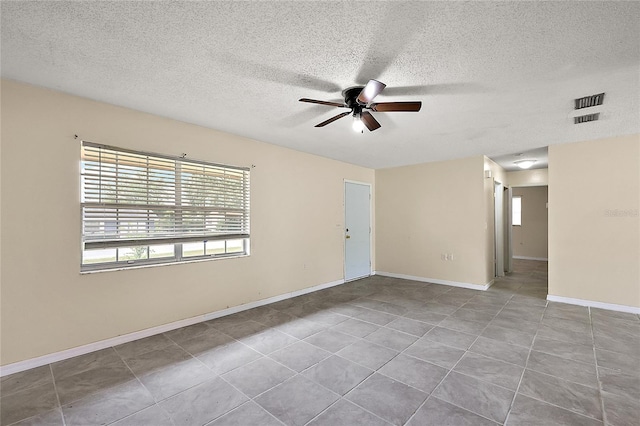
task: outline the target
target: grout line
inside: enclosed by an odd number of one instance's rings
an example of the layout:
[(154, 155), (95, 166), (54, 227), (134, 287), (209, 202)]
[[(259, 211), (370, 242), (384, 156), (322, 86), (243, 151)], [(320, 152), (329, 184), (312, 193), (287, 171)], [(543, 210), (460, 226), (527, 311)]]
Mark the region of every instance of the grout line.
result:
[(58, 392), (55, 378), (51, 364), (49, 364), (49, 369), (51, 374), (52, 380), (54, 387), (54, 389), (56, 396), (58, 407), (59, 408), (63, 423), (63, 426), (66, 426), (66, 421), (63, 410), (61, 405), (59, 393)]
[[(378, 371), (375, 370), (361, 381), (355, 385), (348, 391), (343, 395), (340, 396), (335, 402), (331, 404), (307, 422), (305, 425), (307, 425), (327, 411), (339, 402), (343, 400), (348, 403), (352, 404), (366, 412), (380, 419), (386, 423), (390, 424), (387, 420), (374, 413), (352, 401), (345, 397), (349, 394), (365, 381), (374, 375)], [(326, 389), (327, 388), (314, 381), (309, 379), (314, 383), (319, 385)]]
[(602, 412), (602, 421), (605, 426), (609, 424), (605, 408), (604, 403), (602, 384), (599, 373), (598, 366), (597, 354), (595, 344), (595, 337), (593, 327), (593, 320), (592, 316), (591, 307), (588, 307), (590, 327), (592, 341), (592, 345), (595, 364), (596, 376), (597, 381), (598, 385), (598, 392), (600, 401), (600, 405)]
[(284, 423), (278, 419), (271, 413), (258, 404), (255, 399), (278, 386), (294, 378), (297, 374), (293, 375), (282, 382), (260, 393), (253, 398), (246, 394), (241, 390), (220, 375), (216, 377), (220, 379), (240, 393), (248, 399), (248, 400), (233, 409), (223, 413), (209, 421), (210, 423), (228, 414), (242, 406), (246, 404), (251, 402), (257, 405), (274, 418), (279, 422)]
[[(536, 338), (538, 337), (538, 333), (539, 327), (534, 336), (532, 341), (531, 339), (531, 346), (529, 346), (529, 353), (527, 354), (527, 358), (524, 364), (524, 368), (522, 369), (522, 373), (520, 376), (520, 380), (518, 381), (518, 385), (513, 395), (513, 399), (511, 400), (511, 404), (509, 404), (509, 408), (507, 411), (507, 415), (504, 420), (504, 424), (507, 425), (511, 411), (518, 395), (520, 391), (520, 386), (522, 386), (522, 380), (524, 379), (524, 375), (527, 371), (527, 367), (529, 364), (529, 358), (531, 358), (531, 352), (533, 352), (533, 346), (536, 342)], [(542, 322), (542, 318), (541, 316), (540, 322)], [(542, 316), (544, 317), (544, 312)]]
[(526, 372), (531, 353), (532, 353), (538, 333), (548, 306), (548, 302), (547, 302), (544, 309), (539, 321), (538, 322), (538, 327), (530, 345), (529, 350), (521, 376), (513, 398), (511, 402), (505, 418), (504, 424), (507, 425), (507, 423), (517, 396), (519, 392), (525, 372)]
[[(338, 400), (343, 396), (336, 392), (308, 378), (300, 373), (295, 372), (295, 374), (289, 377), (285, 380), (258, 394), (252, 398), (247, 395), (243, 392), (238, 389), (241, 392), (249, 398), (249, 399), (253, 401), (261, 396), (274, 389), (292, 380), (298, 376), (305, 380), (307, 380), (319, 386), (335, 395), (338, 395)], [(228, 383), (235, 388), (235, 387), (224, 378), (220, 377)]]
[(249, 404), (254, 404), (264, 411), (282, 426), (286, 426), (285, 424), (267, 410), (263, 408), (257, 403), (252, 399), (248, 399), (250, 400), (244, 402), (236, 407), (218, 416), (204, 424), (204, 426), (208, 426), (213, 424), (217, 420), (227, 415), (239, 410), (242, 407)]
[[(598, 419), (594, 417), (584, 414), (575, 411), (555, 404), (527, 394), (520, 394), (526, 397), (540, 402), (546, 405), (549, 405), (567, 412), (571, 413), (572, 415), (576, 415), (590, 419), (595, 420), (602, 423), (603, 421), (602, 419)], [(556, 376), (552, 376), (550, 377), (554, 377)]]
[(419, 409), (428, 402), (429, 399), (433, 398), (458, 408), (474, 415), (485, 419), (493, 423), (498, 424), (502, 424), (502, 423), (495, 421), (495, 420), (485, 416), (472, 411), (466, 408), (460, 406), (452, 402), (448, 401), (447, 401), (432, 394), (427, 398), (427, 399), (416, 412), (410, 419), (413, 418)]
[[(220, 376), (214, 372), (198, 358), (192, 354), (164, 333), (162, 333), (167, 339), (194, 358), (215, 374), (216, 377), (211, 378), (198, 383), (172, 395), (166, 397), (160, 400), (157, 399), (141, 381), (139, 377), (133, 372), (124, 358), (113, 348), (116, 353), (138, 381), (153, 398), (155, 402), (154, 404), (166, 414), (172, 424), (175, 424), (173, 418), (164, 407), (161, 406), (160, 403), (190, 390), (208, 381)], [(149, 406), (127, 416), (124, 418), (130, 417), (138, 413), (151, 407)], [(223, 334), (223, 332), (214, 328), (217, 331)], [(147, 351), (139, 355), (150, 352), (152, 351)], [(232, 336), (227, 336), (232, 339)], [(170, 345), (165, 347), (169, 347)], [(118, 421), (123, 419), (119, 419)]]
[[(125, 418), (130, 417), (155, 405), (159, 408), (165, 413), (173, 424), (173, 419), (167, 411), (157, 403), (159, 402), (153, 394), (144, 384), (140, 379), (133, 371), (129, 365), (119, 352), (113, 346), (112, 348), (116, 354), (121, 360), (134, 377), (137, 382), (145, 389), (152, 398), (154, 400), (154, 404), (143, 408), (124, 417), (116, 420), (112, 423), (119, 421)], [(147, 351), (146, 353), (151, 351)]]
[[(358, 340), (346, 346), (333, 354), (337, 356), (355, 364), (373, 371), (374, 373), (376, 372), (385, 365), (398, 356), (401, 352), (394, 349), (389, 348), (383, 345), (366, 340), (364, 337), (356, 337)], [(342, 355), (337, 353), (359, 342), (362, 342), (383, 348), (384, 349), (389, 350), (395, 352), (395, 354), (389, 360), (385, 362), (377, 368), (373, 368), (369, 366), (360, 363), (356, 360), (349, 359)], [(350, 390), (347, 394), (351, 391)]]
[[(365, 367), (373, 371), (367, 377), (360, 382), (354, 386), (342, 396), (342, 398), (369, 413), (381, 419), (381, 417), (372, 412), (358, 404), (354, 401), (352, 401), (346, 398), (348, 395), (355, 391), (356, 388), (364, 382), (376, 374), (379, 374), (390, 379), (395, 380), (378, 371), (398, 356), (401, 354), (399, 352), (377, 369), (373, 369)], [(348, 360), (347, 361), (353, 362), (358, 365), (362, 365), (354, 361)], [(405, 384), (407, 383), (399, 382), (405, 385), (410, 387), (412, 386)], [(382, 419), (386, 422), (389, 423), (386, 419)], [(411, 387), (415, 390), (416, 388)], [(424, 393), (426, 392), (420, 391)]]

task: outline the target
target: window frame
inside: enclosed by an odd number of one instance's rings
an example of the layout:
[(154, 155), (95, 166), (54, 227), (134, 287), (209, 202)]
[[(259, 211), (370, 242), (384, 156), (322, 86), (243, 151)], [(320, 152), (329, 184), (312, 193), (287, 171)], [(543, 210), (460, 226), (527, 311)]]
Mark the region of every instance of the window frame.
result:
[[(104, 145), (82, 140), (80, 144), (81, 154), (80, 164), (81, 230), (80, 273), (89, 272), (115, 270), (137, 267), (163, 265), (218, 259), (245, 257), (250, 255), (250, 168), (234, 166), (140, 151)], [(137, 203), (118, 202), (118, 181), (120, 177), (118, 169), (109, 176), (116, 186), (110, 188), (117, 200), (109, 203), (95, 202), (95, 191), (99, 186), (102, 195), (103, 187), (103, 160), (93, 161), (99, 168), (100, 179), (97, 185), (87, 184), (85, 180), (88, 176), (95, 178), (96, 174), (87, 172), (88, 157), (84, 147), (98, 151), (103, 150), (120, 154), (146, 157), (146, 174), (144, 179), (133, 178), (136, 192), (143, 186), (147, 201), (152, 197), (150, 171), (154, 166), (149, 165), (152, 161), (161, 160), (173, 165), (169, 172), (173, 177), (166, 181), (171, 190), (167, 192), (173, 204), (155, 204), (155, 214), (151, 204), (142, 208), (145, 219), (131, 219), (136, 215)], [(103, 239), (87, 236), (87, 211), (100, 205), (107, 212), (115, 215), (114, 223), (120, 222), (120, 211), (128, 212), (128, 224), (125, 218), (120, 225), (107, 225), (111, 220), (98, 221), (98, 229), (102, 228)], [(158, 210), (173, 212), (169, 219), (174, 235), (158, 238), (149, 237), (155, 230)], [(120, 226), (125, 229), (129, 226), (146, 228), (145, 237), (107, 239), (108, 226), (120, 236)], [(195, 212), (202, 215), (202, 234), (188, 235), (192, 225), (184, 225), (182, 214)], [(114, 250), (115, 260), (85, 263), (89, 251)], [(120, 250), (132, 250), (144, 246), (147, 255), (143, 258), (119, 260)], [(153, 246), (173, 246), (173, 255), (151, 258)], [(203, 254), (188, 256), (184, 254), (184, 244), (202, 243)], [(207, 253), (207, 243), (224, 241), (224, 253)], [(185, 204), (183, 191), (191, 190), (191, 197), (204, 197), (204, 203), (201, 207), (193, 198)], [(235, 190), (235, 196), (228, 199), (214, 201), (212, 206), (207, 204), (211, 198), (225, 196)], [(206, 178), (211, 171), (224, 172), (223, 178)], [(241, 250), (229, 252), (228, 244), (236, 241), (235, 247), (241, 246)], [(229, 186), (227, 172), (234, 176), (235, 181)], [(187, 174), (194, 179), (189, 183), (182, 184)], [(227, 202), (238, 203), (239, 207), (227, 208)], [(214, 218), (213, 232), (209, 223), (211, 214)], [(229, 233), (229, 227), (241, 229), (236, 233)], [(182, 169), (195, 166), (195, 172)], [(105, 212), (102, 219), (113, 219)], [(152, 223), (149, 218), (152, 214), (156, 217)], [(206, 181), (216, 179), (214, 183)]]

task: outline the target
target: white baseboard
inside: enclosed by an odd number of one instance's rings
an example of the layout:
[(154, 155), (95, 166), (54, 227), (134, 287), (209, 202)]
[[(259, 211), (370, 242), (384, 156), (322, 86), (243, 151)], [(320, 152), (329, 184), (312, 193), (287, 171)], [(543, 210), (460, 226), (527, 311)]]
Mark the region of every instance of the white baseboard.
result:
[(444, 280), (414, 276), (410, 275), (376, 271), (376, 275), (391, 277), (429, 283), (439, 284), (470, 289), (485, 291), (495, 282), (492, 280), (486, 284), (482, 285), (480, 284), (476, 284), (459, 282)]
[(594, 301), (588, 300), (571, 298), (559, 296), (552, 295), (548, 295), (547, 298), (548, 301), (563, 303), (582, 306), (583, 306), (628, 313), (640, 315), (640, 308), (631, 306), (621, 305)]
[(511, 257), (514, 259), (525, 260), (544, 261), (548, 261), (548, 258), (533, 257), (523, 256), (515, 256), (515, 255)]
[(5, 365), (0, 367), (0, 377), (12, 374), (85, 354), (169, 331), (243, 311), (313, 292), (339, 285), (344, 284), (344, 280), (338, 280), (307, 288), (240, 305), (222, 310), (209, 313), (130, 333), (88, 344), (53, 353)]

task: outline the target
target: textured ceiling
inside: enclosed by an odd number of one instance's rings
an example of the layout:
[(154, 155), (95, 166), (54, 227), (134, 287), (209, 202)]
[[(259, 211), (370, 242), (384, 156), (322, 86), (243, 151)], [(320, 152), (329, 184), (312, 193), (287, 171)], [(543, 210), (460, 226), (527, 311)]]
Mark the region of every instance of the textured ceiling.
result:
[[(485, 154), (493, 158), (555, 144), (640, 132), (640, 3), (634, 2), (203, 2), (1, 2), (1, 76), (200, 125), (368, 167), (380, 168)], [(321, 129), (312, 126), (344, 110), (296, 102), (301, 97), (339, 101), (341, 89), (375, 78), (388, 85), (376, 101), (421, 100), (424, 104), (420, 113), (373, 113), (384, 127), (361, 135), (352, 131), (349, 117)], [(607, 92), (599, 121), (575, 126), (570, 116), (574, 98)]]
[(516, 163), (517, 161), (530, 160), (535, 160), (535, 162), (529, 169), (539, 169), (548, 168), (548, 147), (542, 147), (533, 149), (506, 154), (504, 155), (492, 156), (492, 160), (508, 171), (517, 171), (522, 170)]

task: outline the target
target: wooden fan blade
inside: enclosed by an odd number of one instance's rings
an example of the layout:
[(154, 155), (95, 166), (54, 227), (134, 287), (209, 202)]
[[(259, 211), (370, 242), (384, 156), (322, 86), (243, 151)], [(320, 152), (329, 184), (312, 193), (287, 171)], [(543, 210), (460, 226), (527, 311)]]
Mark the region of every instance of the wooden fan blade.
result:
[(397, 102), (375, 103), (370, 105), (370, 109), (374, 111), (381, 112), (393, 112), (397, 111), (412, 112), (416, 112), (421, 110), (421, 104), (420, 100), (415, 102)]
[(372, 78), (362, 90), (358, 96), (356, 100), (360, 105), (365, 105), (371, 102), (377, 95), (381, 93), (386, 86), (385, 84), (373, 79)]
[(361, 120), (370, 131), (373, 131), (381, 127), (380, 123), (368, 112), (364, 110), (361, 114)]
[(339, 114), (323, 122), (316, 125), (315, 127), (323, 127), (337, 120), (350, 114), (350, 112), (345, 112), (340, 114)]
[(341, 107), (347, 107), (347, 105), (334, 102), (332, 102), (317, 100), (305, 98), (303, 98), (299, 99), (300, 102), (304, 102), (318, 104), (330, 106)]

